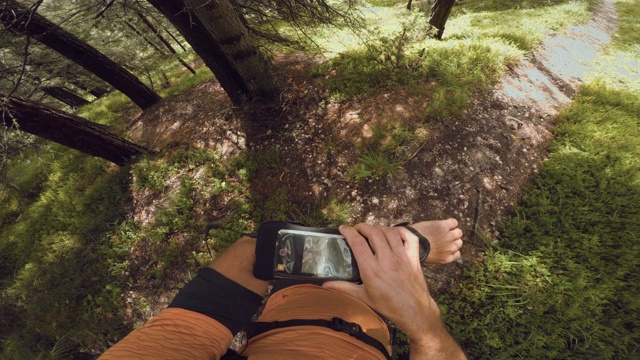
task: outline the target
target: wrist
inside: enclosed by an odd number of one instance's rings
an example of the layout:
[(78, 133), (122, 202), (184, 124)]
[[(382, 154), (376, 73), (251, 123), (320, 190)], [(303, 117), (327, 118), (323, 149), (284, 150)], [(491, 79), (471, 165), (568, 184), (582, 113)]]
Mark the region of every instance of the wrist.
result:
[(441, 317), (441, 310), (432, 298), (429, 295), (425, 300), (425, 304), (421, 306), (422, 309), (421, 316), (413, 318), (415, 319), (414, 326), (409, 329), (405, 330), (402, 329), (411, 343), (421, 343), (428, 340), (433, 334), (442, 331), (443, 327), (443, 323)]

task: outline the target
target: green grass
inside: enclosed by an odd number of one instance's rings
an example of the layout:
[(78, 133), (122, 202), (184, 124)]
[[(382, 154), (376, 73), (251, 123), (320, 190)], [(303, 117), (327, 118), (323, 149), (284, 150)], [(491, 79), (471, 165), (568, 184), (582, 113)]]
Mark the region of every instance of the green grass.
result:
[[(465, 12), (492, 12), (510, 10), (522, 10), (539, 9), (552, 8), (559, 5), (575, 2), (575, 0), (517, 0), (513, 1), (491, 0), (469, 0), (455, 8)], [(597, 2), (593, 0), (589, 0), (587, 4), (593, 4)]]
[(488, 249), (483, 263), (468, 268), (461, 279), (452, 286), (444, 298), (439, 299), (454, 334), (472, 358), (504, 359), (517, 357), (555, 359), (578, 358), (629, 358), (637, 348), (640, 336), (636, 331), (640, 317), (639, 285), (640, 217), (640, 107), (637, 94), (616, 90), (594, 82), (584, 87), (573, 105), (562, 113), (549, 160), (544, 163), (516, 213), (503, 230), (500, 246)]
[(513, 2), (500, 2), (504, 6), (488, 7), (492, 10), (482, 10), (484, 6), (473, 7), (474, 2), (469, 2), (469, 7), (463, 6), (453, 14), (445, 32), (445, 39), (476, 38), (498, 38), (502, 39), (523, 51), (531, 51), (541, 44), (542, 40), (552, 34), (561, 31), (570, 25), (587, 21), (590, 15), (588, 1), (568, 1), (555, 6), (533, 7), (513, 7)]
[(196, 70), (196, 74), (192, 74), (189, 72), (183, 74), (179, 78), (177, 82), (170, 87), (160, 90), (159, 93), (162, 97), (165, 97), (181, 93), (190, 88), (211, 80), (214, 79), (214, 75), (209, 69), (208, 67), (204, 66)]
[(619, 17), (620, 25), (614, 40), (616, 47), (620, 49), (624, 49), (635, 48), (637, 50), (640, 45), (640, 22), (637, 21), (640, 19), (640, 2), (637, 0), (617, 0), (616, 5), (619, 12)]
[(53, 151), (44, 148), (38, 153), (28, 151), (10, 161), (7, 176), (19, 189), (18, 193), (5, 190), (0, 195), (2, 203), (11, 205), (0, 210), (0, 292), (0, 322), (3, 358), (36, 358), (79, 348), (92, 349), (108, 346), (108, 342), (121, 337), (128, 329), (120, 301), (122, 280), (110, 274), (107, 258), (117, 262), (123, 254), (120, 250), (109, 245), (108, 234), (124, 216), (124, 203), (126, 196), (125, 172), (111, 167), (104, 161), (87, 157), (77, 152), (52, 145)]
[[(194, 270), (211, 259), (202, 246), (202, 231), (207, 221), (242, 231), (252, 231), (261, 220), (301, 220), (315, 226), (335, 226), (349, 219), (350, 205), (331, 198), (316, 204), (296, 204), (278, 181), (284, 166), (281, 155), (274, 149), (260, 153), (248, 152), (235, 159), (222, 161), (215, 152), (192, 149), (168, 149), (157, 157), (147, 158), (128, 169), (117, 169), (103, 161), (54, 145), (11, 159), (7, 176), (16, 189), (0, 191), (0, 334), (3, 358), (68, 357), (103, 351), (131, 329), (124, 312), (123, 293), (143, 274), (146, 281), (162, 290), (168, 273), (183, 265)], [(627, 208), (637, 202), (637, 138), (637, 108), (628, 94), (594, 85), (565, 117), (555, 153), (516, 218), (505, 231), (505, 249), (489, 249), (485, 267), (471, 268), (443, 302), (455, 334), (474, 355), (503, 358), (549, 350), (550, 357), (606, 351), (622, 356), (635, 339), (619, 329), (633, 325), (621, 318), (624, 311), (638, 319), (636, 303), (622, 287), (629, 287), (637, 293), (637, 276), (627, 270), (638, 264), (634, 257), (637, 219)], [(456, 10), (442, 42), (424, 38), (425, 16), (403, 10), (404, 1), (377, 1), (377, 5), (399, 5), (388, 8), (367, 9), (364, 15), (376, 34), (363, 36), (376, 39), (368, 48), (359, 48), (359, 36), (342, 37), (343, 29), (331, 35), (342, 42), (334, 43), (327, 37), (317, 40), (335, 52), (350, 49), (319, 72), (328, 76), (327, 87), (340, 100), (394, 88), (401, 82), (412, 95), (428, 98), (425, 118), (454, 116), (468, 105), (471, 98), (491, 86), (507, 68), (539, 41), (540, 35), (517, 31), (510, 36), (500, 22), (508, 17), (508, 26), (522, 28), (535, 25), (536, 32), (556, 31), (583, 18), (584, 2), (566, 2), (542, 8), (540, 16), (526, 8), (544, 5), (542, 1), (489, 2), (471, 1)], [(373, 135), (361, 143), (363, 180), (388, 177), (421, 141), (410, 128), (396, 124), (373, 128)], [(126, 97), (116, 92), (79, 110), (79, 115), (122, 131), (122, 118), (137, 110)], [(170, 78), (181, 78), (172, 88), (159, 91), (166, 97), (212, 78), (210, 72), (201, 68), (195, 77), (180, 70), (165, 68)], [(153, 215), (145, 225), (127, 216), (132, 191), (156, 200)], [(233, 242), (239, 235), (225, 230), (212, 230), (208, 240), (215, 254)], [(635, 29), (629, 25), (618, 40), (632, 56)], [(148, 251), (139, 257), (147, 263), (135, 263), (131, 250)], [(544, 316), (549, 313), (559, 326), (536, 328), (550, 322)], [(592, 318), (577, 316), (577, 308), (589, 312)], [(612, 222), (624, 231), (606, 232)], [(616, 123), (601, 120), (615, 114)], [(559, 237), (558, 227), (572, 237)], [(600, 274), (593, 274), (593, 268), (607, 268)], [(142, 300), (139, 308), (150, 307)], [(563, 189), (561, 180), (571, 185)], [(485, 4), (475, 10), (472, 4)], [(403, 26), (411, 30), (402, 35)], [(603, 304), (615, 304), (607, 310)]]
[(447, 25), (443, 42), (425, 37), (428, 32), (427, 15), (414, 11), (407, 11), (393, 1), (373, 2), (374, 7), (363, 6), (361, 10), (366, 28), (356, 35), (350, 35), (346, 29), (317, 31), (313, 40), (326, 50), (325, 55), (330, 59), (314, 70), (326, 77), (326, 87), (335, 100), (340, 101), (365, 96), (378, 91), (387, 91), (399, 87), (408, 88), (412, 96), (423, 98), (429, 102), (425, 110), (425, 118), (448, 118), (459, 114), (468, 107), (471, 98), (487, 90), (497, 82), (509, 66), (513, 65), (538, 46), (547, 37), (571, 25), (586, 21), (590, 15), (591, 0), (573, 1), (487, 1), (469, 1), (455, 7)]
[(401, 169), (409, 158), (421, 145), (427, 132), (427, 127), (412, 124), (408, 127), (404, 125), (398, 119), (390, 118), (383, 122), (375, 124), (371, 127), (371, 132), (370, 136), (362, 138), (356, 149), (362, 154), (351, 168), (348, 175), (352, 180), (355, 185), (368, 181), (381, 180), (389, 177)]
[(481, 263), (469, 267), (439, 300), (452, 332), (472, 358), (510, 359), (514, 358), (549, 359), (619, 359), (636, 358), (640, 336), (637, 330), (640, 317), (640, 281), (638, 253), (640, 249), (640, 105), (640, 79), (636, 73), (625, 71), (624, 61), (639, 61), (640, 55), (633, 50), (638, 40), (624, 33), (636, 25), (635, 15), (640, 1), (617, 3), (621, 15), (620, 34), (606, 52), (602, 67), (581, 90), (571, 106), (561, 112), (549, 158), (539, 170), (515, 214), (503, 229), (498, 246), (488, 245)]

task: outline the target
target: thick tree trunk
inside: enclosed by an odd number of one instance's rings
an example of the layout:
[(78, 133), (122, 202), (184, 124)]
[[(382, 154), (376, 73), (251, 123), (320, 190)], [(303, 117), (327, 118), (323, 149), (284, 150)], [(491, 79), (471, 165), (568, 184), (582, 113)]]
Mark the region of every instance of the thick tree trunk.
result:
[(2, 110), (0, 117), (4, 125), (10, 128), (18, 129), (47, 139), (78, 150), (85, 153), (105, 159), (119, 165), (123, 165), (130, 161), (134, 156), (149, 152), (149, 150), (139, 145), (132, 143), (105, 130), (101, 125), (93, 123), (80, 117), (57, 110), (32, 101), (17, 97), (8, 97), (0, 92), (0, 106)]
[(247, 84), (249, 91), (253, 98), (264, 98), (269, 99), (277, 96), (277, 90), (274, 78), (270, 68), (270, 64), (259, 50), (252, 33), (246, 27), (228, 0), (184, 0), (191, 10), (202, 22), (205, 27), (219, 45), (226, 56), (234, 65)]
[(192, 12), (188, 10), (183, 0), (146, 0), (162, 13), (172, 23), (194, 50), (199, 55), (214, 74), (220, 84), (235, 105), (241, 105), (245, 102), (250, 100), (257, 95), (250, 91), (249, 83), (249, 79), (240, 72), (233, 61), (227, 55), (222, 49), (217, 40), (212, 36), (199, 18)]
[(178, 55), (176, 51), (173, 47), (162, 35), (157, 29), (143, 14), (136, 10), (136, 14), (141, 20), (156, 36), (164, 46), (168, 49), (170, 53), (174, 55), (183, 66), (193, 74), (197, 72), (181, 58)]
[(0, 4), (0, 20), (5, 27), (17, 33), (31, 36), (48, 47), (58, 52), (102, 79), (126, 95), (141, 108), (145, 109), (158, 102), (160, 97), (133, 75), (100, 52), (42, 16), (32, 12), (15, 0), (2, 0)]
[(73, 108), (89, 104), (89, 101), (88, 101), (76, 94), (65, 88), (55, 86), (57, 87), (43, 87), (41, 90), (48, 95), (60, 101)]
[(408, 4), (407, 2), (406, 8), (407, 10), (411, 10), (412, 2), (412, 0), (408, 0)]
[(444, 32), (446, 22), (450, 14), (452, 7), (454, 6), (455, 0), (436, 0), (434, 4), (431, 9), (430, 17), (428, 22), (439, 30), (435, 38), (441, 40)]

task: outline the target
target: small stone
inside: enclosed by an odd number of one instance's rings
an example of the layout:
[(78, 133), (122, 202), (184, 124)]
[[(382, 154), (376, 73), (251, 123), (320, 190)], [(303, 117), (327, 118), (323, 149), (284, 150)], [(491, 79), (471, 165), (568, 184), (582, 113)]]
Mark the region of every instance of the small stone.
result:
[(375, 197), (371, 199), (371, 203), (375, 205), (378, 205), (379, 203), (379, 199)]
[(444, 174), (444, 173), (440, 168), (436, 167), (434, 170), (437, 175), (439, 176), (443, 176)]

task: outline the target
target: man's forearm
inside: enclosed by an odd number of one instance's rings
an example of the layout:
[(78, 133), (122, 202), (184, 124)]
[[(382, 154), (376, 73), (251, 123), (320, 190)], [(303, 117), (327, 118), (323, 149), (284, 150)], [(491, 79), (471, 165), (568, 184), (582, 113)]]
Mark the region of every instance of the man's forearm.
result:
[(432, 320), (432, 326), (430, 330), (417, 337), (410, 338), (410, 360), (420, 360), (424, 359), (435, 360), (441, 359), (445, 360), (460, 360), (467, 359), (464, 353), (453, 337), (449, 333), (441, 319), (439, 317)]

